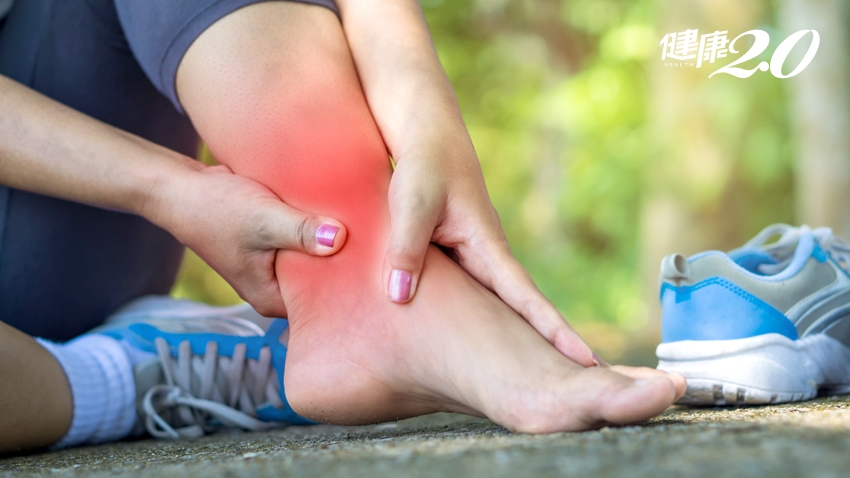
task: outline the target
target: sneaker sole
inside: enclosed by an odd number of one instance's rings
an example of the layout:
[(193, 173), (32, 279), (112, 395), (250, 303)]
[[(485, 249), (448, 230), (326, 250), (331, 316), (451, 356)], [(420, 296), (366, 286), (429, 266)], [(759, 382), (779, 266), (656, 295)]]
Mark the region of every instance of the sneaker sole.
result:
[(850, 391), (850, 349), (825, 334), (820, 334), (793, 340), (778, 334), (767, 334), (749, 338), (720, 341), (681, 341), (660, 344), (656, 351), (659, 361), (658, 369), (683, 374), (688, 380), (688, 389), (677, 404), (718, 406), (729, 405), (756, 405), (802, 401), (817, 397), (819, 389), (823, 392), (840, 393)]

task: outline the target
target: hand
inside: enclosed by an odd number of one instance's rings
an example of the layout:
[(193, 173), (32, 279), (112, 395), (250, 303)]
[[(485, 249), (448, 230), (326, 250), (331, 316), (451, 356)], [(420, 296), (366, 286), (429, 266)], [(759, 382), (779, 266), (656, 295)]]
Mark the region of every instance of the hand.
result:
[(0, 184), (35, 193), (140, 215), (172, 233), (181, 242), (194, 250), (230, 283), (245, 300), (266, 316), (287, 316), (274, 271), (275, 251), (286, 248), (324, 257), (339, 251), (345, 241), (347, 231), (338, 221), (293, 210), (266, 188), (255, 182), (235, 175), (225, 166), (208, 167), (187, 157), (81, 114), (0, 75), (0, 176)]
[(401, 303), (413, 300), (427, 247), (432, 242), (438, 244), (470, 274), (483, 285), (493, 291), (561, 352), (570, 359), (584, 366), (600, 365), (601, 361), (572, 329), (557, 309), (539, 290), (526, 270), (512, 255), (497, 213), (490, 200), (476, 155), (468, 137), (453, 142), (447, 141), (443, 135), (437, 135), (439, 139), (422, 146), (408, 149), (409, 153), (400, 157), (391, 181), (389, 196), (392, 231), (383, 269), (389, 299)]
[(286, 317), (287, 313), (275, 274), (275, 258), (277, 249), (295, 250), (318, 256), (328, 256), (339, 251), (346, 240), (346, 229), (341, 223), (331, 218), (316, 216), (291, 208), (265, 187), (254, 181), (234, 174), (225, 166), (206, 167), (199, 164), (194, 170), (180, 175), (157, 190), (152, 220), (169, 231), (185, 245), (193, 250), (234, 287), (236, 291), (262, 315), (270, 317)]

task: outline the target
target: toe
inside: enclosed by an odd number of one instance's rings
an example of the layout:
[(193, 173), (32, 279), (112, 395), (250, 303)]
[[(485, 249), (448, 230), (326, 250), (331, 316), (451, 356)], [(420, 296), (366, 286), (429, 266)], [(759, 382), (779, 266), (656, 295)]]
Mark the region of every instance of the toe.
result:
[(676, 384), (668, 375), (653, 375), (633, 381), (621, 375), (626, 380), (631, 383), (625, 384), (621, 383), (619, 389), (610, 393), (604, 403), (600, 404), (600, 418), (610, 423), (623, 424), (643, 421), (658, 415), (668, 408), (679, 396)]
[(687, 382), (684, 376), (678, 373), (669, 373), (661, 370), (645, 367), (634, 367), (615, 365), (608, 369), (633, 379), (638, 380), (655, 377), (668, 377), (674, 385), (676, 391), (675, 400), (678, 400), (685, 392), (687, 388)]
[(687, 381), (685, 376), (681, 374), (677, 373), (669, 373), (668, 376), (675, 386), (676, 390), (676, 396), (675, 401), (678, 401), (685, 393), (687, 389)]

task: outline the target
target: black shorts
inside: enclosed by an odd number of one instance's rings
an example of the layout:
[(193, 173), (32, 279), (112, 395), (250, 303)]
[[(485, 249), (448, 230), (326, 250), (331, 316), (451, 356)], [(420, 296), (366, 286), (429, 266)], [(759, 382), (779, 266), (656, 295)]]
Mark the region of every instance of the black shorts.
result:
[[(177, 67), (189, 45), (211, 24), (234, 10), (264, 0), (17, 0), (0, 30), (0, 73), (90, 116), (194, 158), (199, 140), (188, 118), (180, 110), (174, 84)], [(60, 341), (74, 337), (102, 323), (105, 317), (123, 304), (144, 294), (168, 294), (173, 284), (184, 249), (169, 233), (138, 217), (20, 191), (0, 186), (0, 320), (32, 335)], [(333, 0), (298, 0), (335, 9)]]

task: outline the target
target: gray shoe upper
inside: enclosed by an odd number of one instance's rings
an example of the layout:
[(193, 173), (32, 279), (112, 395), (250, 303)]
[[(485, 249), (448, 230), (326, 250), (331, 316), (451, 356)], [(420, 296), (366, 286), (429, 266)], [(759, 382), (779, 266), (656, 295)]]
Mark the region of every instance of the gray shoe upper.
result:
[[(695, 286), (705, 281), (718, 277), (726, 280), (779, 311), (795, 325), (800, 337), (816, 333), (826, 333), (850, 347), (850, 275), (838, 264), (847, 262), (845, 242), (833, 236), (829, 228), (819, 228), (813, 231), (805, 226), (798, 228), (782, 225), (775, 225), (768, 228), (742, 248), (728, 253), (709, 251), (685, 259), (677, 254), (666, 256), (661, 265), (661, 282), (676, 286)], [(783, 236), (776, 243), (765, 245), (766, 240), (780, 232)]]

